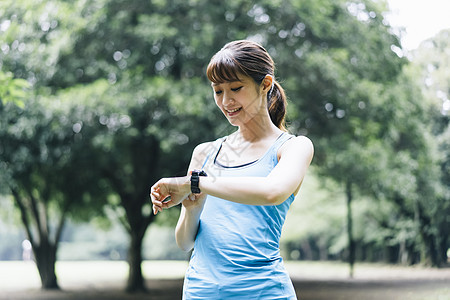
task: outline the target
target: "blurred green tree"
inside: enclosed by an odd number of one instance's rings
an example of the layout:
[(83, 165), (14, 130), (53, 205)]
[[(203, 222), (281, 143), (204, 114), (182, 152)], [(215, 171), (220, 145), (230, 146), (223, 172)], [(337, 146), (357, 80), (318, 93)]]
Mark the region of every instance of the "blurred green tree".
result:
[[(205, 139), (212, 138), (210, 129), (213, 125), (211, 116), (200, 116), (208, 106), (214, 105), (205, 94), (205, 89), (193, 80), (172, 81), (161, 77), (146, 78), (135, 76), (129, 78), (125, 76), (121, 81), (113, 85), (106, 80), (99, 80), (87, 86), (79, 86), (65, 90), (56, 97), (61, 101), (75, 104), (82, 94), (83, 103), (78, 104), (82, 107), (88, 107), (93, 120), (79, 119), (85, 124), (81, 130), (82, 138), (90, 144), (89, 149), (99, 155), (94, 159), (90, 159), (90, 168), (100, 172), (100, 177), (107, 181), (110, 188), (109, 193), (119, 196), (110, 198), (109, 205), (113, 208), (130, 237), (128, 260), (130, 267), (127, 290), (132, 291), (140, 290), (145, 288), (141, 270), (143, 239), (148, 227), (154, 220), (149, 199), (149, 186), (163, 176), (184, 175), (191, 153), (182, 149), (192, 149), (197, 144)], [(189, 98), (192, 103), (186, 110), (184, 98)]]
[[(315, 163), (321, 175), (333, 178), (346, 190), (348, 211), (347, 226), (349, 245), (349, 262), (353, 265), (355, 254), (351, 209), (353, 199), (366, 195), (397, 203), (396, 195), (400, 194), (402, 201), (414, 201), (418, 185), (409, 186), (411, 180), (419, 180), (420, 167), (435, 164), (424, 159), (428, 150), (416, 121), (424, 116), (419, 96), (409, 94), (411, 83), (407, 77), (400, 77), (407, 60), (401, 57), (399, 40), (391, 31), (383, 16), (387, 6), (384, 1), (357, 0), (353, 1), (310, 0), (304, 1), (285, 0), (252, 2), (244, 0), (222, 1), (182, 1), (106, 0), (33, 2), (19, 0), (0, 2), (1, 48), (0, 66), (12, 73), (14, 78), (26, 79), (38, 95), (50, 93), (54, 103), (65, 102), (76, 111), (83, 111), (71, 125), (86, 146), (84, 154), (90, 168), (102, 171), (97, 180), (104, 180), (120, 200), (110, 202), (123, 216), (123, 224), (130, 234), (130, 274), (127, 289), (131, 291), (144, 288), (140, 265), (141, 241), (149, 224), (153, 221), (148, 204), (148, 187), (161, 175), (179, 175), (189, 159), (190, 151), (195, 144), (229, 130), (223, 121), (218, 121), (213, 101), (208, 99), (208, 85), (204, 76), (204, 69), (211, 55), (229, 40), (248, 38), (262, 43), (272, 55), (282, 73), (281, 80), (290, 98), (289, 120), (291, 131), (297, 134), (308, 134), (316, 145)], [(414, 219), (414, 227), (423, 228), (425, 223)], [(409, 211), (398, 210), (402, 217), (409, 218)], [(424, 212), (423, 205), (416, 205), (416, 212)], [(393, 179), (398, 179), (398, 185), (392, 185)], [(413, 243), (423, 245), (424, 239)]]
[(440, 32), (434, 37), (422, 43), (418, 49), (412, 53), (412, 64), (410, 72), (417, 78), (418, 84), (422, 89), (426, 111), (426, 117), (431, 121), (425, 129), (428, 134), (427, 142), (430, 150), (427, 157), (422, 160), (430, 164), (427, 172), (421, 172), (421, 179), (427, 182), (426, 189), (420, 189), (429, 192), (421, 197), (420, 206), (422, 212), (419, 216), (425, 225), (420, 232), (423, 247), (421, 249), (423, 259), (435, 265), (444, 265), (448, 259), (447, 254), (450, 242), (450, 221), (447, 217), (450, 213), (450, 102), (450, 77), (448, 71), (450, 67), (450, 44), (449, 40), (450, 30), (448, 29)]
[(0, 105), (1, 126), (5, 129), (0, 131), (0, 141), (1, 167), (4, 183), (10, 190), (21, 213), (21, 219), (26, 231), (27, 236), (32, 245), (43, 287), (49, 289), (59, 288), (54, 267), (56, 260), (56, 253), (62, 230), (68, 216), (78, 220), (88, 220), (94, 215), (98, 215), (104, 202), (101, 197), (102, 182), (96, 179), (100, 176), (95, 169), (90, 169), (88, 160), (84, 157), (87, 151), (92, 154), (77, 136), (79, 123), (71, 118), (76, 118), (77, 112), (62, 111), (42, 106), (36, 99), (30, 99), (25, 102), (23, 109), (11, 103)]
[[(306, 133), (313, 138), (316, 148), (314, 163), (319, 166), (319, 174), (333, 178), (344, 186), (347, 202), (347, 220), (348, 258), (351, 274), (355, 258), (355, 240), (353, 230), (352, 201), (358, 196), (354, 189), (361, 195), (370, 194), (370, 180), (375, 180), (379, 174), (374, 173), (373, 167), (377, 165), (377, 157), (383, 154), (384, 148), (381, 144), (377, 130), (379, 120), (374, 119), (373, 110), (387, 85), (396, 78), (406, 61), (400, 58), (392, 51), (392, 47), (400, 47), (398, 39), (390, 33), (382, 14), (386, 9), (383, 2), (362, 1), (346, 2), (335, 1), (325, 4), (319, 1), (293, 2), (283, 8), (288, 11), (298, 11), (299, 18), (292, 17), (286, 23), (286, 17), (276, 18), (280, 23), (271, 38), (277, 40), (283, 40), (272, 51), (278, 54), (276, 60), (280, 68), (288, 71), (286, 86), (291, 97), (297, 97), (292, 103), (295, 107), (291, 116), (291, 126), (299, 133)], [(293, 55), (296, 59), (292, 61)]]
[[(113, 192), (119, 196), (120, 202), (111, 204), (124, 210), (122, 222), (130, 235), (130, 274), (127, 289), (131, 291), (143, 289), (143, 280), (140, 267), (142, 239), (148, 226), (153, 219), (148, 201), (149, 187), (159, 176), (180, 174), (180, 165), (186, 166), (191, 151), (173, 151), (179, 143), (192, 149), (200, 141), (196, 136), (204, 139), (211, 135), (211, 124), (207, 123), (207, 118), (214, 119), (214, 115), (208, 114), (208, 108), (215, 104), (209, 100), (210, 105), (194, 100), (202, 97), (207, 86), (203, 86), (204, 81), (193, 80), (180, 85), (164, 79), (149, 81), (148, 76), (167, 75), (167, 71), (161, 72), (168, 64), (166, 55), (156, 61), (149, 59), (152, 44), (173, 36), (169, 24), (158, 21), (166, 19), (175, 25), (176, 21), (162, 16), (165, 12), (153, 9), (172, 9), (162, 3), (154, 5), (144, 1), (127, 2), (107, 1), (98, 1), (66, 3), (61, 1), (51, 1), (44, 3), (33, 3), (20, 1), (3, 7), (6, 12), (3, 23), (5, 31), (3, 48), (7, 55), (1, 58), (3, 67), (13, 71), (16, 77), (25, 77), (39, 93), (48, 91), (54, 94), (54, 102), (61, 102), (65, 96), (74, 100), (69, 102), (79, 110), (75, 104), (77, 100), (94, 109), (85, 116), (97, 121), (96, 125), (81, 116), (75, 124), (86, 142), (89, 135), (96, 144), (86, 150), (89, 167), (103, 172), (98, 178), (107, 180)], [(162, 162), (166, 164), (163, 172), (156, 167), (155, 162)], [(154, 18), (161, 28), (146, 26)], [(102, 154), (101, 159), (88, 155), (99, 150)], [(185, 108), (184, 97), (191, 98), (192, 104)], [(163, 44), (171, 47), (174, 42), (169, 40)], [(90, 128), (97, 133), (88, 135), (86, 131)], [(80, 83), (90, 85), (69, 88)], [(116, 48), (122, 44), (126, 44), (127, 48)], [(186, 7), (181, 3), (181, 14)], [(97, 79), (107, 78), (107, 83)], [(92, 113), (101, 117), (93, 118)], [(202, 114), (206, 117), (193, 117)], [(126, 43), (131, 38), (132, 44)], [(103, 103), (97, 102), (98, 97)]]

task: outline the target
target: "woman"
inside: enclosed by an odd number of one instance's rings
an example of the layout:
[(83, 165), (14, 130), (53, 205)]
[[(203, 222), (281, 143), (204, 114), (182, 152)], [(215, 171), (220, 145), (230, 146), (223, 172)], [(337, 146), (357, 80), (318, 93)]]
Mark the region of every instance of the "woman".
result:
[(275, 81), (273, 61), (266, 50), (256, 43), (249, 41), (235, 41), (227, 44), (212, 57), (207, 69), (207, 76), (211, 82), (216, 104), (231, 124), (239, 129), (232, 134), (214, 141), (199, 145), (194, 149), (187, 177), (162, 178), (151, 189), (151, 198), (155, 214), (182, 202), (182, 209), (176, 229), (176, 240), (179, 247), (187, 252), (194, 248), (184, 282), (183, 299), (297, 299), (293, 286), (283, 264), (279, 249), (279, 241), (286, 214), (300, 187), (313, 155), (313, 146), (310, 140), (303, 136), (296, 137), (287, 133), (284, 124), (286, 109), (286, 98), (282, 87)]

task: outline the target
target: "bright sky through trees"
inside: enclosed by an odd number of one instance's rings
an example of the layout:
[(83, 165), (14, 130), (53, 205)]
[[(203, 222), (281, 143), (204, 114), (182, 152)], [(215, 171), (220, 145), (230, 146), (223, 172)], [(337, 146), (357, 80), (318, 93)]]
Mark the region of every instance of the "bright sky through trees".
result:
[(413, 50), (417, 48), (421, 42), (436, 35), (441, 30), (450, 28), (450, 19), (449, 15), (450, 9), (450, 1), (446, 0), (433, 0), (421, 1), (399, 0), (388, 0), (388, 2), (391, 12), (389, 19), (390, 24), (395, 27), (404, 27), (406, 32), (402, 37), (402, 45), (408, 50)]

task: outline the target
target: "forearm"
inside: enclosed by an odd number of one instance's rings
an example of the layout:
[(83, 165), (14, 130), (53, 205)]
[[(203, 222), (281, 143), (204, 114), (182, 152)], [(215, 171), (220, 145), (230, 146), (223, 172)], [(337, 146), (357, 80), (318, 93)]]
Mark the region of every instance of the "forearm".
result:
[(285, 143), (288, 145), (281, 149), (278, 163), (266, 177), (201, 177), (199, 184), (200, 189), (207, 194), (238, 203), (254, 205), (277, 205), (283, 202), (291, 195), (297, 193), (302, 183), (313, 156), (313, 146), (310, 140), (304, 137), (299, 137)]
[(292, 193), (280, 183), (267, 177), (201, 177), (199, 186), (202, 191), (207, 194), (230, 201), (244, 204), (255, 205), (276, 205), (281, 203), (289, 197)]
[[(194, 245), (196, 235), (198, 230), (199, 220), (201, 212), (201, 209), (189, 209), (189, 210), (184, 207), (182, 207), (180, 216), (176, 227), (175, 234), (176, 242), (179, 248), (185, 251), (188, 251), (192, 249)], [(190, 201), (189, 199), (185, 201)]]

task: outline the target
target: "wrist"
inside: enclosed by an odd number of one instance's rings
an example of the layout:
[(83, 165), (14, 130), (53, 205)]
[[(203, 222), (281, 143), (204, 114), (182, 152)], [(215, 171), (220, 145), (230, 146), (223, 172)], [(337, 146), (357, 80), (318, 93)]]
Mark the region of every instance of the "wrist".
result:
[(183, 182), (182, 186), (183, 190), (186, 190), (188, 194), (191, 193), (191, 182), (190, 180), (191, 176), (186, 176), (184, 177), (183, 178)]
[(190, 181), (190, 187), (191, 193), (196, 194), (200, 194), (201, 192), (200, 188), (199, 187), (200, 181), (200, 177), (205, 177), (208, 175), (202, 170), (194, 170), (191, 172)]

